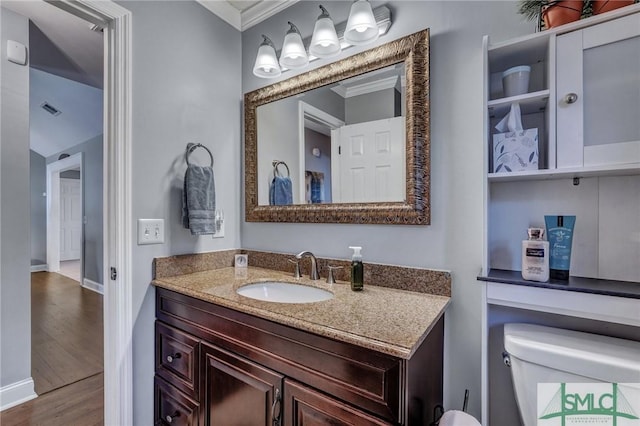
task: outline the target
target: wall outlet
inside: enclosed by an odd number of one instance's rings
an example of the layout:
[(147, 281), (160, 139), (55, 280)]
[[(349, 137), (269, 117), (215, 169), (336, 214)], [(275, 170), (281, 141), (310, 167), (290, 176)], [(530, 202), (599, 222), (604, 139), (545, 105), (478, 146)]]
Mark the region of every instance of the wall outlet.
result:
[(138, 245), (159, 244), (164, 243), (165, 238), (164, 221), (163, 219), (138, 219)]

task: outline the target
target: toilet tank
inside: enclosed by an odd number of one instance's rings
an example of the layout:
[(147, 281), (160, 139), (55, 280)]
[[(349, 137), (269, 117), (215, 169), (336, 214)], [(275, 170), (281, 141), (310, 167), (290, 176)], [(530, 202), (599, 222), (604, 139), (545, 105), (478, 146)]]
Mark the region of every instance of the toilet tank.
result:
[(520, 414), (525, 426), (533, 426), (537, 424), (537, 383), (576, 383), (595, 382), (636, 383), (640, 382), (640, 342), (581, 332), (529, 324), (512, 323), (504, 325), (504, 347), (511, 360), (511, 373)]

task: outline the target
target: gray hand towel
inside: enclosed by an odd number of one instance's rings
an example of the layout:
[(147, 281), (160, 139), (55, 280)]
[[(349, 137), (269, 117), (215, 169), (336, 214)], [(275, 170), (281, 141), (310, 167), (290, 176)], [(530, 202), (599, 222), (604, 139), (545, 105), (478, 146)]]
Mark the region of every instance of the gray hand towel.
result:
[(212, 167), (189, 165), (185, 174), (183, 196), (182, 221), (185, 228), (190, 229), (192, 235), (206, 235), (215, 233), (215, 191), (214, 172)]
[(290, 178), (288, 177), (275, 176), (271, 184), (269, 189), (270, 205), (289, 205), (293, 204), (292, 189), (292, 183)]

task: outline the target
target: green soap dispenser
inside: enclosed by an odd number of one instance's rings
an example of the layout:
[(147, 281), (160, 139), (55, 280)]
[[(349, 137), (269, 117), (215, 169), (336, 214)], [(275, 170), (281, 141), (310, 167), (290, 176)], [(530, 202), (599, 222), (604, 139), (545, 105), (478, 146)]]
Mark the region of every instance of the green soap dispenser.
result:
[(355, 246), (348, 247), (354, 251), (352, 256), (351, 271), (351, 287), (352, 291), (363, 291), (363, 285), (364, 269), (362, 260), (362, 256), (360, 252), (363, 247)]

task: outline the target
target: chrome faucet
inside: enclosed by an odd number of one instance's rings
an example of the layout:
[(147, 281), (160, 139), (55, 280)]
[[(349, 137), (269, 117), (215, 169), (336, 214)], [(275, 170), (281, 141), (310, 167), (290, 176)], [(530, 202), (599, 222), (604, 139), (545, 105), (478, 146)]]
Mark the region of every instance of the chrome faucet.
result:
[(317, 260), (313, 253), (312, 253), (308, 251), (303, 251), (295, 256), (297, 260), (298, 259), (301, 259), (306, 256), (310, 257), (311, 261), (310, 279), (313, 280), (317, 280), (320, 278), (317, 267)]

